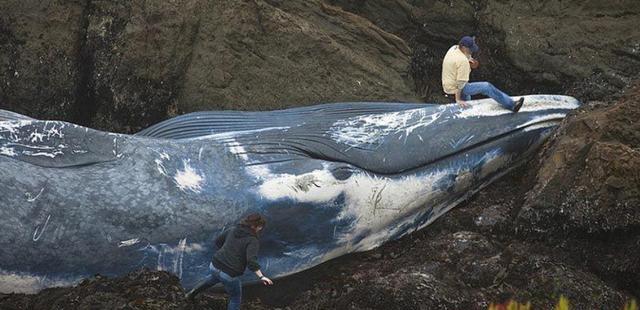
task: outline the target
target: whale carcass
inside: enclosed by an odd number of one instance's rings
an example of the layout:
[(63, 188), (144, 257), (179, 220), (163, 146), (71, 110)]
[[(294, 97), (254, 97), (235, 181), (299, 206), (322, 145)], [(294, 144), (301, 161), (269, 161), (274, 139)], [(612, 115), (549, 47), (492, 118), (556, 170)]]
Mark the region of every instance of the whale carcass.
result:
[(142, 267), (173, 271), (188, 289), (206, 274), (216, 235), (248, 213), (261, 212), (269, 221), (261, 239), (260, 262), (266, 274), (276, 277), (299, 272), (343, 254), (368, 250), (428, 225), (446, 211), (522, 162), (543, 142), (569, 111), (580, 106), (577, 100), (568, 96), (527, 95), (521, 112), (513, 114), (489, 99), (471, 101), (471, 108), (462, 109), (456, 105), (389, 103), (337, 103), (266, 112), (198, 112), (175, 117), (132, 135), (104, 132), (61, 121), (38, 120), (0, 109), (0, 292), (29, 292), (52, 286), (70, 285), (97, 273), (114, 277)]

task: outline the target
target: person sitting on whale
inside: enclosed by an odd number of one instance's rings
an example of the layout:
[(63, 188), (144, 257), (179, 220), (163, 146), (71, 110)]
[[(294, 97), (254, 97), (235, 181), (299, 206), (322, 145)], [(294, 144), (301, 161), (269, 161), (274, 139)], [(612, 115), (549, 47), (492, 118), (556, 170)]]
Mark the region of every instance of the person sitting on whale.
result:
[(251, 269), (264, 285), (273, 285), (272, 280), (262, 274), (260, 267), (257, 261), (257, 256), (259, 247), (258, 238), (258, 234), (264, 227), (267, 221), (259, 214), (255, 213), (247, 216), (241, 223), (230, 229), (224, 232), (216, 238), (215, 243), (218, 250), (214, 255), (209, 266), (211, 273), (208, 277), (193, 288), (186, 296), (189, 300), (193, 300), (196, 295), (208, 288), (220, 282), (222, 283), (226, 291), (230, 296), (229, 303), (227, 309), (231, 310), (240, 309), (242, 290), (241, 282), (239, 277), (243, 274), (246, 268)]
[(510, 96), (506, 94), (488, 82), (469, 82), (469, 77), (472, 68), (477, 68), (479, 64), (478, 61), (472, 58), (472, 53), (476, 53), (479, 49), (473, 37), (469, 36), (464, 36), (457, 45), (452, 46), (448, 51), (443, 59), (442, 72), (442, 83), (443, 89), (446, 94), (455, 96), (455, 101), (463, 108), (468, 106), (466, 101), (470, 100), (472, 95), (482, 94), (495, 100), (505, 108), (517, 113), (522, 106), (524, 101), (522, 97), (517, 101), (512, 100)]

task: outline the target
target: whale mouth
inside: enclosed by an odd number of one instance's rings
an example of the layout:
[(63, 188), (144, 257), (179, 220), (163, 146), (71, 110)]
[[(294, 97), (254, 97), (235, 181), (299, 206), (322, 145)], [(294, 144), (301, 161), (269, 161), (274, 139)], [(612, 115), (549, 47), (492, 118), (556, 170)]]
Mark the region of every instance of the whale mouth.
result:
[(389, 173), (382, 173), (371, 171), (369, 172), (374, 172), (379, 175), (392, 175), (400, 173), (409, 173), (415, 170), (419, 170), (425, 167), (436, 163), (465, 153), (471, 150), (479, 148), (483, 146), (489, 145), (501, 140), (507, 138), (511, 135), (514, 135), (521, 132), (526, 132), (536, 130), (546, 130), (558, 126), (565, 116), (566, 115), (559, 116), (560, 113), (539, 122), (534, 122), (522, 125), (512, 130), (489, 138), (474, 144), (467, 145), (452, 152), (442, 156), (408, 169), (401, 171)]

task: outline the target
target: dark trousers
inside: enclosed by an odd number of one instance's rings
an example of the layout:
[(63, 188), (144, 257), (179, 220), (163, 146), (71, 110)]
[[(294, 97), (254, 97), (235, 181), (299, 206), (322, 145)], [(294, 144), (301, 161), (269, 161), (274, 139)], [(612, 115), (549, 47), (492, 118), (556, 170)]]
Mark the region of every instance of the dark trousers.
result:
[(230, 296), (230, 300), (227, 309), (230, 310), (236, 310), (240, 309), (242, 290), (242, 286), (239, 277), (232, 277), (216, 268), (211, 263), (209, 267), (211, 272), (210, 275), (192, 289), (188, 294), (189, 298), (192, 298), (201, 292), (219, 283), (222, 283), (226, 291)]
[(514, 106), (514, 102), (511, 97), (500, 90), (490, 83), (488, 82), (472, 82), (465, 85), (461, 92), (464, 101), (471, 100), (472, 95), (482, 94), (493, 99), (499, 103), (505, 108), (509, 110), (513, 110)]

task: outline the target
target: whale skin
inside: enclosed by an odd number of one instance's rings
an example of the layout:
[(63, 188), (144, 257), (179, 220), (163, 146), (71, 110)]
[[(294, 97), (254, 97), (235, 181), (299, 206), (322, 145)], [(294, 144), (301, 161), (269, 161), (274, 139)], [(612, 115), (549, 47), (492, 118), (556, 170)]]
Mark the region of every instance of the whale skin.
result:
[[(491, 99), (469, 101), (471, 108), (448, 105), (370, 102), (325, 104), (267, 112), (214, 111), (190, 113), (161, 122), (133, 135), (105, 132), (62, 121), (38, 120), (0, 109), (0, 292), (34, 292), (47, 287), (72, 285), (94, 274), (116, 276), (144, 267), (173, 272), (188, 289), (207, 274), (216, 236), (249, 213), (262, 212), (268, 223), (260, 238), (259, 262), (265, 275), (280, 277), (305, 270), (333, 258), (350, 253), (369, 250), (429, 225), (445, 212), (529, 158), (570, 111), (580, 106), (578, 99), (557, 95), (528, 95), (519, 114), (504, 109)], [(249, 283), (255, 278), (247, 273), (242, 280)]]

